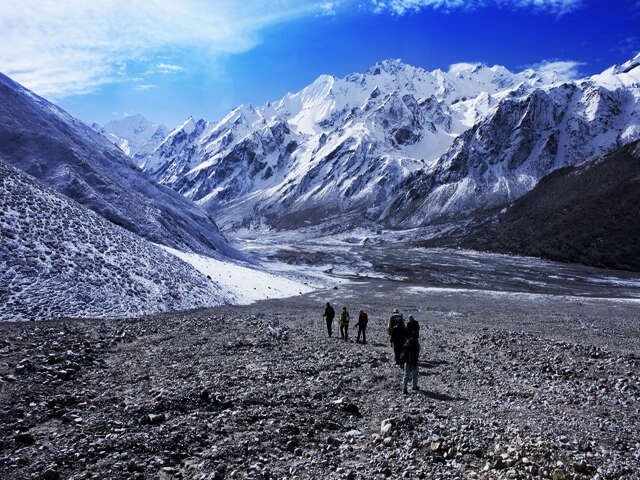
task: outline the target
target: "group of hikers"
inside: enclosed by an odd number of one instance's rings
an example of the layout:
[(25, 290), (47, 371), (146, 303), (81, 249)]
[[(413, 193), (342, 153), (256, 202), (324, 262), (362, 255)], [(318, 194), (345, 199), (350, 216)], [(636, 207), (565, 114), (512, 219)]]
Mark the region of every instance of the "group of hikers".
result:
[[(390, 343), (393, 348), (396, 365), (403, 367), (403, 374), (402, 385), (404, 394), (408, 394), (408, 384), (411, 380), (413, 390), (419, 390), (418, 381), (418, 361), (420, 352), (419, 335), (420, 326), (413, 316), (409, 316), (405, 325), (403, 314), (396, 307), (390, 316), (387, 327)], [(366, 311), (360, 310), (358, 316), (358, 321), (355, 325), (358, 329), (356, 342), (360, 342), (362, 336), (362, 343), (366, 343), (366, 332), (368, 321), (368, 315)], [(340, 331), (340, 338), (347, 341), (350, 318), (347, 308), (343, 307), (338, 320)], [(328, 301), (323, 316), (326, 321), (327, 333), (331, 338), (333, 323), (336, 313)]]

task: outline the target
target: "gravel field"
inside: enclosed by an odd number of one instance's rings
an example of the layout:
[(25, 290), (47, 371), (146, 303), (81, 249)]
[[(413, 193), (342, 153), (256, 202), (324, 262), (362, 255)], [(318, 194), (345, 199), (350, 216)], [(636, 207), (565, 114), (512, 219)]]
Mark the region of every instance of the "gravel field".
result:
[[(244, 307), (224, 307), (124, 320), (76, 320), (0, 324), (0, 478), (138, 478), (275, 478), (398, 478), (471, 479), (475, 478), (640, 479), (640, 331), (639, 302), (536, 294), (425, 288), (401, 282), (370, 279), (289, 299), (263, 301)], [(421, 324), (420, 391), (402, 395), (400, 369), (394, 365), (384, 326), (390, 310), (395, 306), (415, 315)], [(361, 307), (369, 311), (368, 345), (326, 337), (321, 313), (327, 299), (339, 307), (346, 304), (354, 317)]]

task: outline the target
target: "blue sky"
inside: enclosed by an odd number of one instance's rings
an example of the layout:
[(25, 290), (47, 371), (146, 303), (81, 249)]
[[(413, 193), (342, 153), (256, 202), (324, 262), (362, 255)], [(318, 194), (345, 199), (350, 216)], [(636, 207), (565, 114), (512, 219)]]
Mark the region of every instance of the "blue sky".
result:
[(0, 70), (86, 121), (104, 122), (136, 112), (173, 126), (189, 115), (214, 119), (241, 103), (261, 104), (302, 88), (323, 72), (340, 76), (363, 70), (384, 58), (400, 58), (408, 63), (428, 69), (447, 68), (449, 64), (466, 61), (502, 64), (513, 70), (553, 61), (563, 61), (578, 74), (593, 74), (640, 52), (640, 1), (538, 0), (345, 0), (326, 1), (184, 0), (180, 2), (164, 0), (103, 0), (90, 6), (83, 0), (4, 0), (0, 6)]

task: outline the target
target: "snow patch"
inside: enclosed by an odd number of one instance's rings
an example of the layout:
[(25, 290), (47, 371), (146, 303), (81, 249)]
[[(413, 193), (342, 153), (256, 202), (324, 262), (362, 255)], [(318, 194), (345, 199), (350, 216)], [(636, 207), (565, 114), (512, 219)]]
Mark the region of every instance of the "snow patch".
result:
[(158, 245), (158, 246), (189, 264), (201, 273), (209, 277), (225, 291), (233, 297), (233, 303), (244, 305), (252, 303), (259, 300), (289, 297), (311, 292), (313, 288), (308, 284), (269, 272), (238, 263), (229, 262), (202, 255), (180, 251), (166, 246)]

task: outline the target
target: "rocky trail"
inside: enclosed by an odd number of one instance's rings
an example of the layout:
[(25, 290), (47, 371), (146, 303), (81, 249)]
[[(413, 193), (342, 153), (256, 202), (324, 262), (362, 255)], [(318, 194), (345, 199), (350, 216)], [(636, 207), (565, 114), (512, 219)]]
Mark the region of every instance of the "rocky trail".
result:
[[(640, 374), (638, 304), (562, 297), (498, 298), (477, 293), (413, 295), (393, 284), (358, 284), (341, 291), (320, 292), (291, 299), (266, 301), (243, 307), (227, 307), (122, 320), (76, 320), (0, 324), (0, 479), (151, 478), (227, 479), (237, 478), (400, 478), (467, 479), (471, 478), (636, 479), (640, 477)], [(401, 370), (394, 365), (384, 326), (389, 298), (413, 307), (422, 326), (421, 391), (401, 394)], [(327, 337), (321, 317), (323, 295), (351, 307), (353, 317), (362, 304), (371, 314), (367, 345)]]

